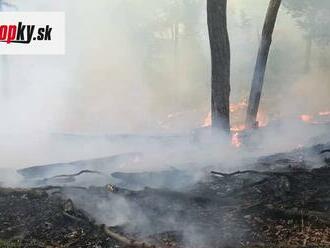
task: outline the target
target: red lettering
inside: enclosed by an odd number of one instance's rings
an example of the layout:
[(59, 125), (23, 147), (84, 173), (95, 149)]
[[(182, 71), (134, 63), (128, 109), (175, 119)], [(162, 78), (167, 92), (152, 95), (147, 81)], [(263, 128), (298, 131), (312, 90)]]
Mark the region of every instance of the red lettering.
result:
[(8, 44), (15, 40), (17, 31), (17, 27), (14, 25), (10, 25), (9, 28), (8, 32), (7, 41)]
[(1, 25), (0, 28), (0, 40), (6, 40), (7, 36), (7, 32), (8, 28), (6, 25)]

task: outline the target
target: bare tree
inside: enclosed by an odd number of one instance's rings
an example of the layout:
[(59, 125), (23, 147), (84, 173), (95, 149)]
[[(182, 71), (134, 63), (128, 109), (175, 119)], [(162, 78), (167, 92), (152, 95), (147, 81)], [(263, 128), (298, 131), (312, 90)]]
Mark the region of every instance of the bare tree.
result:
[(281, 0), (270, 0), (264, 24), (262, 32), (262, 37), (258, 53), (252, 84), (250, 94), (248, 106), (247, 111), (246, 122), (246, 126), (249, 128), (258, 127), (257, 116), (260, 100), (263, 85), (264, 81), (264, 78), (270, 47), (272, 40), (272, 36), (276, 21), (279, 8), (281, 4)]
[(211, 95), (212, 125), (215, 129), (222, 130), (228, 133), (230, 132), (229, 100), (230, 94), (230, 47), (227, 26), (227, 16), (226, 12), (227, 4), (227, 0), (207, 0), (207, 16), (211, 54), (212, 76)]

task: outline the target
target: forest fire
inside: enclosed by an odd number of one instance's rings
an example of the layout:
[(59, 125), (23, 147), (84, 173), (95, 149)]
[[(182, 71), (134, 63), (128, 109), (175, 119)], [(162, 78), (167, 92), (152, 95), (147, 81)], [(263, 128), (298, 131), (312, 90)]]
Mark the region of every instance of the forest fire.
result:
[(242, 144), (240, 139), (239, 134), (240, 133), (236, 132), (232, 135), (231, 142), (231, 143), (234, 147), (239, 148), (241, 145)]
[(330, 111), (327, 111), (323, 112), (319, 112), (319, 115), (322, 116), (330, 116)]
[(330, 120), (328, 120), (324, 120), (325, 117), (329, 117), (329, 119), (330, 119), (330, 111), (321, 111), (314, 115), (308, 114), (303, 114), (299, 116), (300, 120), (306, 123), (317, 124), (321, 124), (325, 122), (329, 122)]
[(265, 127), (267, 126), (269, 122), (269, 118), (268, 118), (267, 114), (263, 113), (265, 112), (259, 111), (257, 115), (258, 128), (259, 127)]
[[(240, 147), (242, 143), (239, 136), (239, 133), (245, 130), (246, 130), (246, 125), (242, 122), (244, 119), (244, 115), (245, 115), (248, 104), (246, 99), (244, 99), (239, 102), (230, 104), (230, 110), (232, 122), (230, 130), (233, 133), (231, 142), (234, 147), (238, 148)], [(257, 115), (258, 127), (263, 127), (267, 126), (268, 122), (269, 122), (268, 117), (264, 112), (260, 110)], [(201, 127), (209, 127), (212, 125), (212, 121), (211, 112), (208, 112), (207, 116), (205, 118), (202, 123)]]
[[(234, 119), (235, 119), (231, 127), (231, 131), (236, 132), (242, 131), (246, 129), (245, 123), (244, 125), (240, 122), (244, 119), (244, 115), (246, 111), (247, 107), (247, 103), (246, 99), (244, 99), (239, 102), (230, 104), (230, 112), (233, 120)], [(257, 116), (258, 126), (259, 127), (265, 127), (268, 123), (268, 119), (267, 115), (263, 112), (259, 111)], [(207, 116), (205, 118), (202, 123), (202, 127), (206, 127), (211, 126), (212, 123), (211, 112), (208, 112)], [(239, 121), (236, 121), (237, 118)]]
[[(315, 247), (330, 248), (330, 17), (330, 0), (309, 1), (289, 0), (248, 1), (244, 0), (98, 1), (28, 1), (0, 0), (1, 31), (5, 37), (11, 24), (27, 22), (31, 14), (33, 21), (16, 34), (27, 32), (27, 39), (17, 37), (9, 44), (0, 44), (0, 99), (1, 103), (0, 142), (0, 248), (55, 247), (163, 248), (274, 248)], [(35, 46), (30, 56), (20, 56), (30, 52), (22, 47), (31, 41)], [(48, 16), (59, 9), (62, 17), (48, 20)], [(52, 34), (41, 31), (46, 24), (53, 30)], [(50, 49), (41, 46), (48, 35)], [(65, 26), (72, 27), (65, 38)], [(65, 56), (54, 56), (64, 49)], [(73, 28), (82, 23), (87, 28)], [(46, 59), (35, 58), (45, 53)], [(62, 15), (70, 16), (64, 21)]]
[(304, 114), (300, 116), (300, 119), (304, 122), (308, 122), (308, 123), (312, 122), (313, 118), (313, 116), (305, 114)]
[(244, 99), (242, 101), (236, 104), (230, 104), (230, 112), (232, 113), (236, 112), (240, 110), (246, 110), (247, 106), (248, 106), (247, 101), (248, 100)]
[(206, 117), (203, 122), (202, 127), (207, 127), (211, 126), (212, 122), (212, 117), (211, 119), (212, 115), (211, 117), (211, 111), (209, 112), (208, 113)]
[[(242, 143), (240, 136), (240, 132), (246, 130), (246, 125), (242, 123), (233, 121), (230, 129), (232, 133), (231, 144), (237, 148), (241, 147)], [(321, 118), (328, 117), (330, 118), (330, 111), (321, 111), (314, 115), (308, 114), (303, 114), (298, 117), (303, 122), (311, 124), (321, 124), (326, 122)], [(230, 104), (230, 110), (232, 119), (236, 119), (243, 120), (243, 113), (245, 113), (247, 106), (246, 100), (242, 100), (241, 102), (234, 104)], [(266, 113), (259, 110), (257, 117), (258, 127), (265, 127), (269, 124), (269, 119)], [(210, 127), (212, 124), (211, 112), (209, 112), (203, 121), (202, 127)]]
[(231, 131), (235, 132), (239, 132), (245, 130), (246, 128), (247, 127), (243, 124), (238, 124), (240, 125), (236, 125), (231, 127)]

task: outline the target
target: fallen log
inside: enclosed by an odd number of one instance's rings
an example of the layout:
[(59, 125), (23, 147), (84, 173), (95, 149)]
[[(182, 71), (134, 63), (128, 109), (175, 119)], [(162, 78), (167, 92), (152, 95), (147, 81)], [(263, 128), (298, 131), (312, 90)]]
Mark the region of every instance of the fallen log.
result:
[(83, 170), (91, 170), (106, 171), (110, 169), (113, 169), (122, 164), (125, 163), (133, 162), (137, 160), (142, 158), (143, 154), (139, 153), (124, 153), (126, 154), (121, 154), (108, 157), (75, 161), (66, 163), (62, 163), (50, 164), (46, 165), (34, 166), (18, 170), (17, 172), (26, 178), (46, 178), (54, 176), (58, 174), (70, 174), (77, 173)]
[(38, 182), (40, 184), (44, 184), (57, 182), (60, 183), (73, 182), (75, 181), (75, 177), (79, 176), (83, 174), (95, 174), (107, 176), (102, 173), (98, 171), (90, 170), (83, 170), (77, 173), (71, 174), (69, 174), (57, 175), (52, 177), (43, 179)]
[(102, 173), (98, 171), (88, 170), (83, 170), (79, 172), (78, 173), (65, 175), (66, 174), (60, 175), (59, 175), (49, 178), (50, 179), (58, 178), (63, 177), (74, 177), (78, 176), (82, 174), (88, 173), (95, 174), (102, 174)]
[(297, 174), (306, 174), (314, 176), (316, 174), (311, 171), (303, 170), (299, 170), (280, 172), (259, 171), (253, 170), (246, 170), (244, 171), (238, 171), (231, 173), (224, 173), (215, 171), (211, 171), (211, 174), (218, 175), (225, 177), (230, 177), (241, 174), (252, 174), (268, 176), (285, 176), (290, 177), (294, 176), (295, 172)]
[(269, 173), (270, 172), (264, 172), (252, 170), (246, 170), (244, 171), (238, 171), (231, 173), (226, 173), (214, 171), (211, 171), (211, 174), (218, 175), (225, 177), (229, 177), (234, 176), (240, 174), (250, 174), (267, 175), (268, 177)]

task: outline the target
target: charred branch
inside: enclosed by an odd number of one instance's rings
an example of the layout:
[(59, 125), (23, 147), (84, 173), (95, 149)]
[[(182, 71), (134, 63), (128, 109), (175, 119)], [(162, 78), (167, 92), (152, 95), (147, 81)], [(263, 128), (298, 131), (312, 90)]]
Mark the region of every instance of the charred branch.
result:
[(142, 157), (142, 153), (128, 153), (124, 154), (120, 154), (112, 156), (102, 158), (90, 159), (76, 161), (65, 163), (60, 163), (44, 165), (30, 167), (19, 170), (17, 172), (27, 178), (46, 178), (50, 176), (48, 175), (55, 176), (60, 172), (74, 174), (84, 170), (89, 170), (106, 171), (110, 168), (115, 168), (115, 167), (124, 163), (133, 163), (137, 159)]

